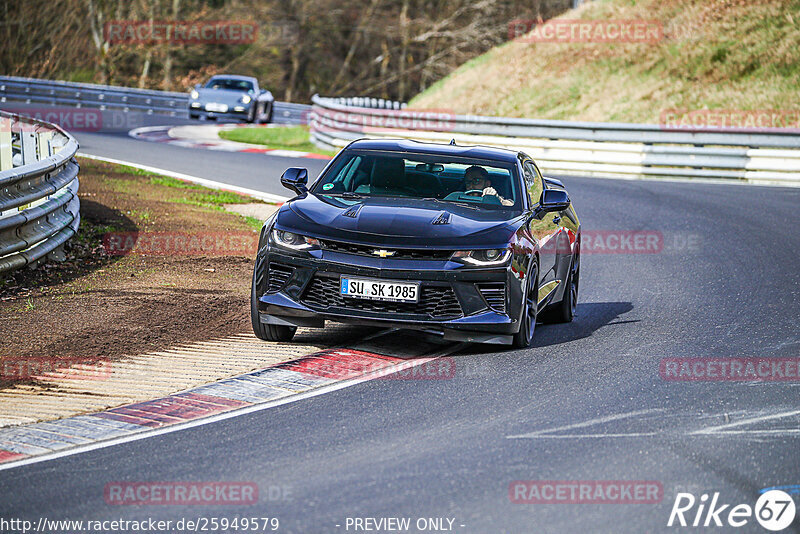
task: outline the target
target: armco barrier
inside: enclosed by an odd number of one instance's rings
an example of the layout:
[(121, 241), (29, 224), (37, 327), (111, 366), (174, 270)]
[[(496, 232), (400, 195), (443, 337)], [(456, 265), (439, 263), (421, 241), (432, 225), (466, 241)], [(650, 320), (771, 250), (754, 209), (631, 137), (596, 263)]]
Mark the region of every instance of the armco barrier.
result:
[[(161, 114), (188, 118), (188, 93), (172, 92), (94, 84), (58, 81), (8, 76), (0, 76), (0, 103), (8, 101), (57, 106), (70, 106), (153, 114)], [(273, 118), (276, 122), (291, 123), (304, 123), (311, 106), (300, 104), (275, 102)]]
[(399, 103), (382, 103), (364, 98), (326, 98), (315, 95), (309, 122), (313, 142), (326, 149), (338, 149), (358, 138), (398, 137), (433, 142), (448, 142), (452, 139), (463, 145), (489, 145), (521, 150), (536, 159), (543, 171), (550, 174), (639, 178), (689, 178), (726, 179), (784, 185), (800, 185), (800, 134), (796, 131), (710, 131), (669, 130), (661, 126), (618, 123), (595, 123), (458, 115), (438, 111), (412, 110)]
[(0, 111), (0, 273), (33, 264), (47, 255), (57, 258), (61, 256), (62, 245), (76, 233), (80, 221), (78, 191), (78, 165), (74, 158), (78, 148), (78, 142), (61, 128), (46, 122)]

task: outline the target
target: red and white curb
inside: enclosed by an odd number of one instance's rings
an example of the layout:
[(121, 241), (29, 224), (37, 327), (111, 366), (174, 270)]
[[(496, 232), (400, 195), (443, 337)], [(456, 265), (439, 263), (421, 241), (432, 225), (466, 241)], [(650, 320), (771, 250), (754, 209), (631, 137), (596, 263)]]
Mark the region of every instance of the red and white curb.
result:
[(220, 151), (250, 153), (259, 153), (274, 156), (298, 158), (308, 158), (329, 160), (329, 156), (309, 152), (266, 148), (261, 145), (238, 142), (222, 139), (218, 135), (219, 131), (229, 130), (242, 126), (228, 124), (224, 125), (198, 125), (176, 126), (154, 126), (137, 128), (129, 131), (129, 136), (141, 140), (163, 143), (190, 148), (197, 148)]
[[(441, 378), (439, 369), (434, 373), (417, 373), (409, 370), (428, 363), (461, 348), (460, 344), (426, 357), (397, 357), (351, 349), (328, 349), (256, 371), (233, 377), (154, 400), (127, 405), (92, 414), (75, 416), (57, 420), (0, 429), (0, 470), (11, 468), (154, 436), (237, 416), (314, 396), (378, 378), (432, 378)], [(443, 368), (445, 373), (455, 372), (454, 363)]]

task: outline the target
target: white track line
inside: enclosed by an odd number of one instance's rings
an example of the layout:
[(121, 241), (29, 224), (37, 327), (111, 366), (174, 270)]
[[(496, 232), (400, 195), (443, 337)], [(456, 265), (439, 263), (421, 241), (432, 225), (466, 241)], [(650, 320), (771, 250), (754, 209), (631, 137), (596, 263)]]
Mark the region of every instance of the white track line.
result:
[(789, 433), (800, 431), (800, 429), (757, 430), (736, 430), (732, 431), (727, 429), (738, 426), (754, 424), (767, 421), (800, 415), (800, 410), (795, 410), (774, 414), (747, 418), (739, 421), (711, 427), (692, 432), (692, 434), (698, 435), (709, 434), (752, 433), (778, 433), (782, 432)]
[(79, 151), (78, 156), (94, 160), (127, 166), (154, 173), (205, 186), (214, 189), (231, 191), (245, 195), (271, 203), (282, 203), (288, 200), (288, 197), (266, 193), (259, 191), (197, 177), (185, 174), (136, 163), (83, 153)]
[[(323, 386), (309, 391), (270, 401), (241, 408), (211, 416), (152, 430), (141, 431), (135, 434), (79, 446), (65, 450), (39, 455), (0, 465), (0, 471), (6, 470), (74, 455), (167, 434), (178, 431), (201, 426), (233, 418), (310, 398), (332, 392), (365, 382), (384, 377), (392, 373), (392, 369), (380, 369), (358, 377)], [(412, 368), (435, 360), (461, 350), (467, 344), (459, 343), (426, 357), (412, 358), (397, 365), (394, 371)]]
[[(518, 435), (507, 436), (507, 439), (523, 439), (572, 437), (575, 435), (554, 435), (551, 433), (567, 430), (573, 430), (578, 428), (582, 428), (646, 414), (659, 412), (663, 412), (665, 409), (645, 409), (641, 410), (601, 417), (579, 423), (571, 424)], [(596, 434), (592, 434), (591, 437), (596, 437)], [(586, 436), (578, 434), (577, 436)]]

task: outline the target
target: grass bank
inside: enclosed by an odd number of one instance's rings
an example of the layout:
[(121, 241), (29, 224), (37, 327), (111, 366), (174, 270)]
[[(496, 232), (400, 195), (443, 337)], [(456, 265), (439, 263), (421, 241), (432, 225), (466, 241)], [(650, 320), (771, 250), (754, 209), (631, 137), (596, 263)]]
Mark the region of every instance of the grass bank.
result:
[(626, 43), (561, 43), (531, 42), (530, 36), (506, 43), (469, 62), (413, 99), (410, 107), (444, 109), (465, 113), (549, 119), (659, 123), (666, 110), (774, 110), (791, 113), (800, 107), (800, 0), (595, 0), (558, 18), (568, 20), (656, 20), (663, 29), (663, 36), (654, 42)]

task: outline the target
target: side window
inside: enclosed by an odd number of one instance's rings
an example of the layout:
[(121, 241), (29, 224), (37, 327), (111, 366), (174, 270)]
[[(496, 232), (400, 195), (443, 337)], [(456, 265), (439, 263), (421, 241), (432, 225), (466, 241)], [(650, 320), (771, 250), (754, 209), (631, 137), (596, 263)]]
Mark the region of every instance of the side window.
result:
[(543, 190), (543, 182), (542, 177), (538, 170), (531, 160), (524, 161), (523, 167), (526, 184), (531, 206), (535, 206), (539, 204)]

